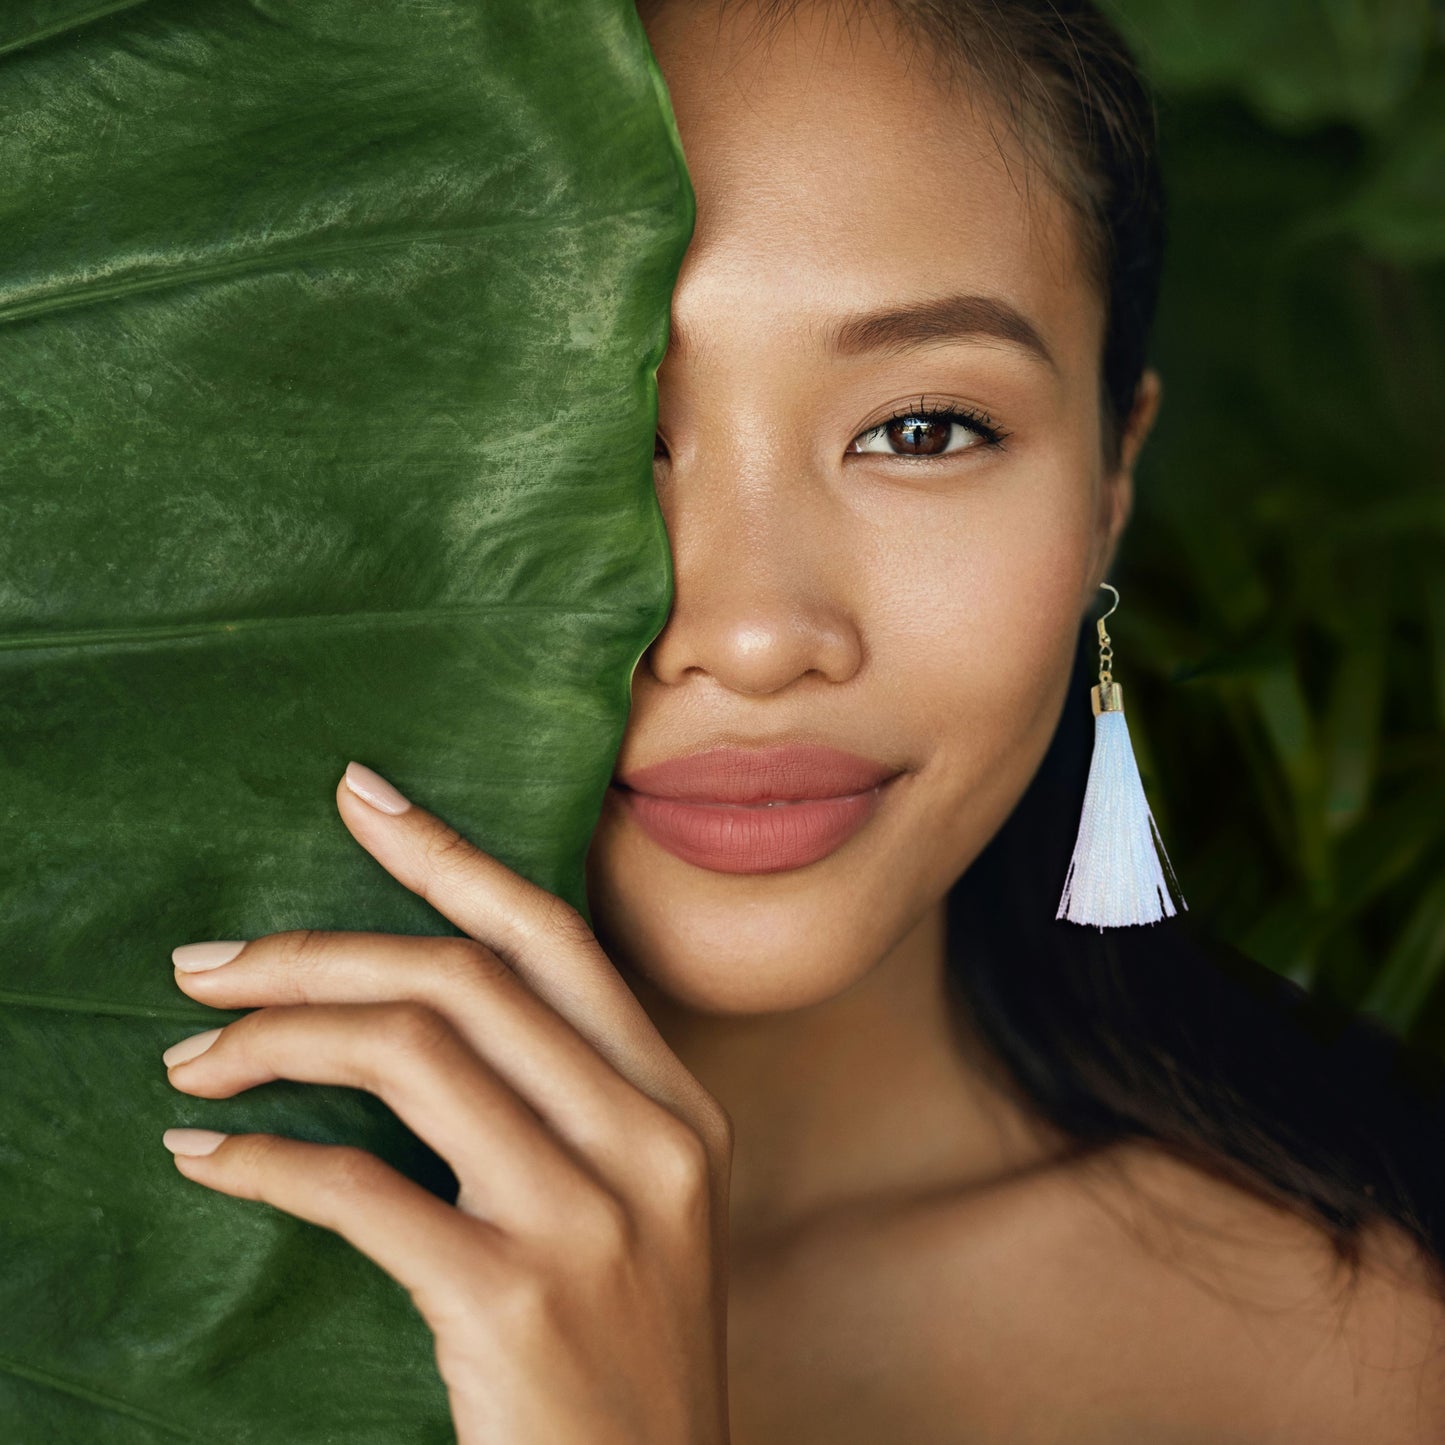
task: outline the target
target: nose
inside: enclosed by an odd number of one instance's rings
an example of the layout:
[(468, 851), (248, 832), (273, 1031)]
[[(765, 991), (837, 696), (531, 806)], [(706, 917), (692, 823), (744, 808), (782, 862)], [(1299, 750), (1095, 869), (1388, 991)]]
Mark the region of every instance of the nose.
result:
[(775, 695), (806, 676), (841, 684), (858, 672), (864, 656), (858, 618), (857, 582), (846, 545), (846, 516), (795, 456), (789, 458), (782, 447), (746, 457), (732, 441), (698, 447), (685, 462), (666, 462), (657, 488), (673, 557), (674, 601), (668, 620), (639, 666), (661, 685), (676, 685), (698, 675), (735, 694)]

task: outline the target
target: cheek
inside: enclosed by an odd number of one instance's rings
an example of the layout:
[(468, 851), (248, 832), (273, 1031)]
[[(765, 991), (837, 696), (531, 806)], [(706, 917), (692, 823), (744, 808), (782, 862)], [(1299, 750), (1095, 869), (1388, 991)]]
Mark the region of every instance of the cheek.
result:
[(1014, 477), (952, 509), (916, 537), (914, 570), (896, 575), (875, 631), (876, 654), (890, 684), (886, 688), (926, 764), (913, 836), (929, 840), (926, 854), (915, 861), (925, 894), (941, 893), (969, 865), (1015, 807), (1041, 762), (1056, 728), (1078, 640), (1091, 538), (1092, 495), (1087, 479), (1061, 472), (1058, 476)]
[(1080, 625), (1095, 506), (1094, 482), (1060, 464), (1054, 467), (1011, 467), (948, 494), (947, 505), (918, 510), (903, 532), (908, 544), (874, 560), (887, 579), (877, 592), (876, 654), (901, 693), (948, 732), (1029, 731), (1037, 713), (1056, 699), (1061, 672), (1067, 676)]

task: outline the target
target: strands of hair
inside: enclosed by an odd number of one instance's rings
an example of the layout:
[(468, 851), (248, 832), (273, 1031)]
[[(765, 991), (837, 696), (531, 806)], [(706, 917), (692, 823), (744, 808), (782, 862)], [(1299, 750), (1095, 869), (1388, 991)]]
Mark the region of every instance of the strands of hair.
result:
[(1056, 902), (1087, 780), (1093, 718), (1088, 701), (1093, 630), (1082, 627), (1067, 704), (1043, 763), (1009, 819), (954, 887), (947, 899), (950, 977), (965, 1027), (1003, 1083), (1084, 1150), (1097, 1153), (1115, 1141), (1144, 1140), (1262, 1199), (1292, 1210), (1321, 1228), (1357, 1285), (1363, 1229), (1374, 1219), (1400, 1226), (1421, 1247), (1432, 1287), (1445, 1299), (1445, 1173), (1438, 1144), (1445, 1121), (1445, 1069), (1438, 1059), (1408, 1049), (1371, 1018), (1331, 1007), (1209, 933), (1208, 924), (1184, 912), (1145, 927), (1095, 930), (1055, 919)]

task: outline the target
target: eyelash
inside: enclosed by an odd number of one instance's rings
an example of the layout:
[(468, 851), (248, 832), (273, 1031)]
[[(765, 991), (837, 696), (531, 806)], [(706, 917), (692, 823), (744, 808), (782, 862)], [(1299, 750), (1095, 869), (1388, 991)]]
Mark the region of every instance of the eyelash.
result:
[[(860, 433), (854, 440), (871, 437), (895, 421), (923, 417), (936, 420), (960, 423), (983, 438), (981, 446), (962, 449), (967, 450), (986, 448), (1004, 450), (1004, 440), (1012, 432), (997, 427), (989, 416), (966, 407), (946, 404), (935, 406), (927, 406), (925, 397), (920, 397), (919, 402), (895, 413)], [(958, 455), (950, 451), (934, 458), (924, 455), (893, 454), (895, 458), (912, 462), (938, 460), (943, 456)], [(875, 453), (853, 455), (881, 455)]]
[[(896, 412), (889, 417), (860, 433), (853, 440), (858, 441), (875, 436), (893, 422), (905, 419), (923, 418), (960, 423), (981, 437), (983, 442), (962, 449), (963, 451), (986, 448), (1004, 450), (1004, 438), (1012, 434), (994, 425), (990, 417), (966, 407), (946, 404), (931, 406), (926, 404), (925, 398), (920, 397), (918, 403)], [(893, 453), (893, 458), (912, 462), (941, 460), (946, 456), (958, 455), (958, 451), (932, 455)], [(887, 455), (880, 453), (853, 453), (857, 455)]]

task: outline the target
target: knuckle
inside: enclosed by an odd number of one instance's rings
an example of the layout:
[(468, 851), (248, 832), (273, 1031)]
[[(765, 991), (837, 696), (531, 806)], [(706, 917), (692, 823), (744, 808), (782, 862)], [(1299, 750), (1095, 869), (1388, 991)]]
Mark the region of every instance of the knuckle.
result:
[(699, 1132), (715, 1156), (721, 1159), (730, 1159), (733, 1152), (735, 1132), (734, 1120), (724, 1106), (715, 1099), (708, 1097), (699, 1107)]
[(445, 876), (451, 876), (464, 869), (471, 859), (475, 850), (469, 840), (456, 830), (444, 825), (430, 835), (424, 847), (424, 860), (427, 872)]
[(711, 1174), (711, 1157), (708, 1145), (701, 1134), (669, 1112), (663, 1109), (663, 1116), (649, 1133), (647, 1149), (648, 1172), (656, 1187), (670, 1198), (692, 1199), (707, 1192)]
[(599, 1187), (588, 1191), (569, 1213), (569, 1222), (580, 1245), (590, 1257), (605, 1260), (615, 1259), (629, 1252), (634, 1241), (632, 1219), (623, 1201), (610, 1192)]
[(268, 1166), (277, 1156), (279, 1140), (275, 1135), (263, 1133), (250, 1133), (230, 1137), (224, 1144), (230, 1163), (243, 1175), (253, 1174), (257, 1177), (264, 1177)]
[(321, 1172), (322, 1188), (329, 1212), (333, 1217), (342, 1217), (353, 1202), (373, 1196), (382, 1182), (381, 1177), (387, 1166), (376, 1156), (358, 1147), (346, 1145), (337, 1145), (329, 1147), (325, 1169)]
[(571, 945), (591, 937), (591, 932), (578, 910), (557, 895), (549, 894), (539, 908), (538, 931), (546, 940), (560, 944)]
[(548, 1330), (559, 1314), (559, 1302), (556, 1284), (544, 1270), (518, 1261), (497, 1273), (488, 1292), (486, 1311), (501, 1337), (513, 1342), (538, 1337)]
[(511, 971), (495, 952), (478, 941), (467, 937), (437, 939), (432, 958), (432, 966), (437, 982), (448, 998), (462, 991), (475, 989), (478, 984), (490, 982), (510, 975)]
[(411, 1056), (431, 1055), (454, 1039), (454, 1031), (448, 1019), (434, 1008), (418, 1000), (400, 1000), (385, 1006), (384, 1025), (387, 1040), (392, 1049)]
[(287, 970), (313, 968), (318, 965), (325, 952), (325, 931), (309, 928), (282, 931), (273, 936), (277, 949), (278, 960)]
[(500, 1231), (481, 1220), (472, 1220), (474, 1228), (466, 1250), (459, 1252), (455, 1267), (439, 1278), (429, 1278), (410, 1287), (413, 1302), (432, 1326), (440, 1349), (444, 1341), (463, 1350), (484, 1341), (497, 1291), (508, 1277), (507, 1245)]

